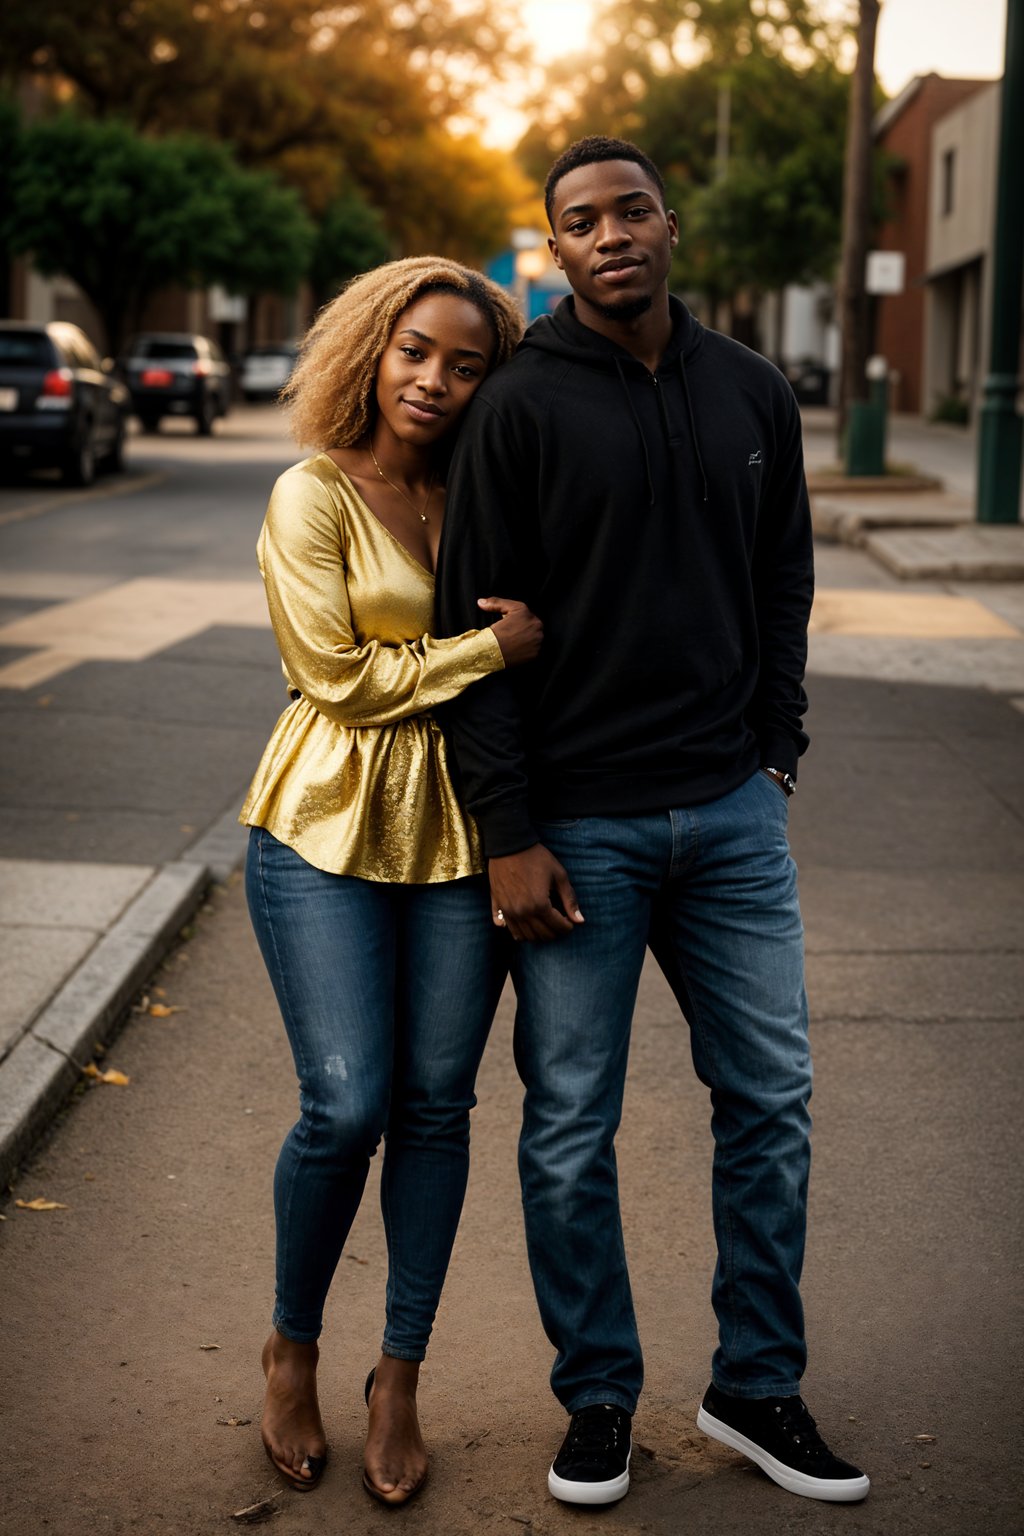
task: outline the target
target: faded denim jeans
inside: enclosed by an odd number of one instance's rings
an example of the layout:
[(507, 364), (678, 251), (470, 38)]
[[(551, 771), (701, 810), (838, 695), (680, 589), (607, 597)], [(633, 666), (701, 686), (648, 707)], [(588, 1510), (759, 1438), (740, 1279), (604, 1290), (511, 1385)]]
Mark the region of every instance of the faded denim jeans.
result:
[[(800, 916), (795, 871), (787, 846), (787, 797), (766, 774), (759, 772), (736, 790), (709, 804), (633, 817), (589, 818), (540, 824), (541, 839), (568, 871), (586, 922), (560, 940), (517, 945), (512, 968), (517, 991), (516, 1059), (526, 1092), (519, 1159), (528, 1250), (542, 1321), (556, 1352), (551, 1387), (570, 1413), (590, 1403), (614, 1403), (632, 1413), (642, 1386), (643, 1367), (620, 1223), (614, 1141), (620, 1117), (633, 1011), (645, 950), (649, 941), (684, 1010), (696, 1073), (710, 1091), (713, 1167), (713, 1215), (719, 1255), (711, 1292), (720, 1332), (711, 1372), (721, 1391), (746, 1398), (797, 1393), (806, 1358), (799, 1280), (803, 1260), (808, 1177), (811, 1079)], [(668, 1154), (653, 1173), (667, 1183), (674, 1175)], [(669, 1233), (664, 1244), (666, 1265), (678, 1246)]]
[(505, 973), (505, 949), (492, 924), (484, 877), (421, 885), (395, 885), (321, 872), (260, 827), (251, 829), (245, 888), (253, 926), (277, 996), (298, 1074), (300, 1118), (283, 1143), (274, 1178), (277, 1235), (275, 1328), (294, 1341), (309, 1342), (319, 1337), (326, 1296), (364, 1189), (370, 1160), (384, 1135), (381, 1200), (389, 1259), (383, 1351), (399, 1359), (423, 1359), (451, 1255), (468, 1177), (470, 1111), (475, 1103), (474, 1083)]

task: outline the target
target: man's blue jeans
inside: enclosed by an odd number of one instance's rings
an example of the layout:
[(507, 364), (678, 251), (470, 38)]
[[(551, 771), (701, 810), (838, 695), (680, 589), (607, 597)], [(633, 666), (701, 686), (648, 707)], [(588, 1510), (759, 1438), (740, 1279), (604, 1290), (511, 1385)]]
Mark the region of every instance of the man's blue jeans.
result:
[[(646, 946), (649, 941), (689, 1020), (693, 1066), (710, 1091), (714, 1143), (713, 1210), (719, 1256), (711, 1292), (720, 1332), (711, 1372), (721, 1391), (747, 1397), (796, 1394), (806, 1359), (799, 1282), (803, 1256), (809, 1157), (811, 1075), (803, 968), (803, 939), (794, 868), (787, 842), (787, 800), (782, 789), (760, 770), (737, 790), (711, 803), (657, 814), (540, 823), (541, 839), (567, 869), (586, 922), (561, 940), (518, 944), (513, 966), (518, 999), (515, 1041), (517, 1066), (526, 1089), (520, 1165), (528, 1250), (542, 1321), (557, 1352), (551, 1387), (570, 1413), (590, 1403), (614, 1403), (633, 1413), (644, 1374), (623, 1245), (613, 1144), (620, 1117), (632, 1015)], [(666, 1159), (657, 1176), (673, 1177)]]
[(262, 828), (251, 829), (245, 885), (251, 918), (277, 997), (299, 1077), (300, 1118), (284, 1141), (276, 1169), (277, 1270), (274, 1327), (293, 1340), (307, 1343), (319, 1337), (326, 1295), (363, 1192), (371, 1156), (385, 1135), (381, 1198), (389, 1259), (383, 1351), (399, 1359), (420, 1360), (425, 1354), (463, 1203), (468, 1172), (470, 1111), (475, 1102), (474, 1083), (505, 973), (505, 948), (493, 927), (484, 877), (427, 885), (389, 885), (319, 871)]

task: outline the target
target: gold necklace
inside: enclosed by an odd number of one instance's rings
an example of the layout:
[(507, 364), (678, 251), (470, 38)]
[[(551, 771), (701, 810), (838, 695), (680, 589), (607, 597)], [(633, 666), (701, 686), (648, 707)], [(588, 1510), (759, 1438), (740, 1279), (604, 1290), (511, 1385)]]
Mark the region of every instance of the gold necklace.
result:
[(422, 510), (418, 509), (409, 497), (385, 473), (378, 462), (371, 443), (368, 439), (368, 448), (371, 458), (379, 476), (386, 483), (405, 501), (424, 524), (429, 522), (427, 511), (435, 485), (436, 471), (432, 471), (428, 485), (427, 495)]

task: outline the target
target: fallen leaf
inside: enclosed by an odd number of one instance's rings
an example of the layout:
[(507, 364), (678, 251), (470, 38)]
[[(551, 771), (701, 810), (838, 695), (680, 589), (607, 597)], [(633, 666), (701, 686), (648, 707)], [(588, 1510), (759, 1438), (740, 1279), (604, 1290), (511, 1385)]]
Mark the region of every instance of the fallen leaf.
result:
[(345, 1257), (351, 1261), (361, 1265), (367, 1265), (369, 1261), (363, 1258), (361, 1258), (352, 1253), (346, 1253)]
[(27, 1202), (20, 1199), (15, 1200), (15, 1206), (20, 1209), (38, 1211), (47, 1211), (68, 1209), (68, 1206), (55, 1201), (49, 1201), (42, 1197)]
[(265, 1499), (234, 1512), (231, 1517), (235, 1522), (253, 1524), (268, 1521), (276, 1514), (276, 1505), (272, 1499)]
[(153, 986), (152, 991), (155, 996), (161, 997), (166, 996), (166, 989), (160, 986)]
[(127, 1086), (131, 1081), (129, 1076), (115, 1069), (111, 1069), (101, 1072), (94, 1063), (90, 1063), (82, 1069), (84, 1076), (108, 1085)]
[(97, 1176), (94, 1173), (88, 1172), (83, 1175), (85, 1181), (94, 1182)]
[(220, 1349), (220, 1346), (216, 1344), (201, 1344), (198, 1349), (205, 1351), (215, 1351)]
[(166, 1018), (186, 1009), (179, 1006), (171, 1006), (161, 1003), (152, 1003), (147, 1010), (150, 1016), (157, 1018)]
[(922, 1461), (917, 1464), (922, 1469), (930, 1469), (933, 1464), (929, 1461)]
[(936, 1436), (930, 1434), (922, 1433), (914, 1437), (915, 1443), (922, 1444), (932, 1444), (936, 1443)]
[(0, 1222), (4, 1222), (8, 1218), (2, 1214), (0, 1214)]
[(233, 1427), (240, 1427), (250, 1425), (252, 1421), (250, 1418), (238, 1417), (219, 1417), (216, 1421), (218, 1425)]

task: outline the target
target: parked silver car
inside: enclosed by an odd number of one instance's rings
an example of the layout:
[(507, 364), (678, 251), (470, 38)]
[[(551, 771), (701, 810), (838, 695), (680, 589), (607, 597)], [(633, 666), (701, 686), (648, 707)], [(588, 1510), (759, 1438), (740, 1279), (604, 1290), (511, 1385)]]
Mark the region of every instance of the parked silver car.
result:
[(240, 375), (240, 387), (246, 400), (252, 402), (276, 398), (289, 379), (297, 357), (298, 349), (294, 344), (283, 342), (265, 344), (254, 347), (245, 354)]

